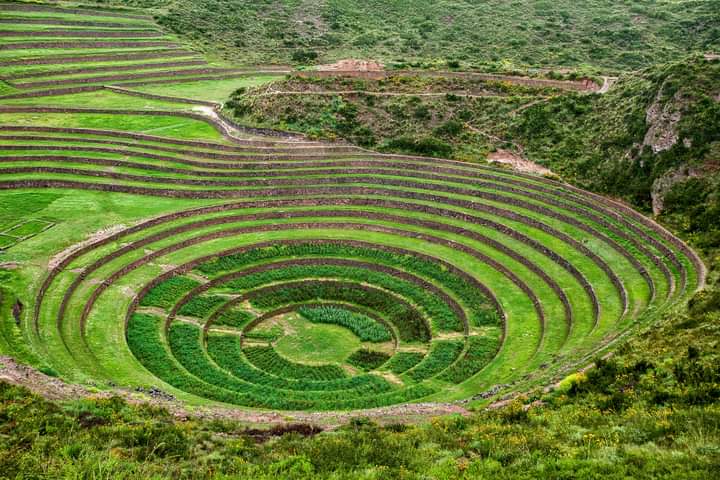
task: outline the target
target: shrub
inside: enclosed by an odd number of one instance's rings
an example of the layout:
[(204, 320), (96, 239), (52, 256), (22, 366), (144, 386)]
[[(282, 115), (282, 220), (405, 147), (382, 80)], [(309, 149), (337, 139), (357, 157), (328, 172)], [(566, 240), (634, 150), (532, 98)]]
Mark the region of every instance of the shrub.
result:
[(379, 367), (389, 360), (390, 356), (387, 353), (362, 348), (356, 351), (348, 358), (348, 363), (354, 366), (366, 371), (375, 369)]
[(244, 310), (231, 309), (223, 311), (213, 322), (213, 325), (222, 326), (228, 326), (238, 328), (242, 328), (255, 318), (253, 314)]
[(406, 373), (409, 378), (415, 381), (422, 381), (435, 375), (447, 368), (457, 359), (464, 347), (465, 342), (457, 340), (437, 340), (432, 343), (430, 353), (415, 367)]
[(200, 283), (190, 278), (179, 276), (174, 276), (158, 284), (145, 294), (140, 301), (140, 306), (153, 306), (167, 309), (171, 307), (184, 295), (194, 288), (200, 285)]
[(179, 315), (190, 316), (200, 318), (207, 318), (211, 312), (228, 300), (226, 297), (210, 295), (201, 295), (192, 298), (179, 309), (178, 313)]
[(302, 49), (294, 51), (291, 57), (294, 62), (301, 63), (306, 63), (311, 62), (316, 60), (319, 56), (318, 52), (311, 50), (306, 50)]
[(450, 137), (454, 137), (458, 135), (463, 132), (464, 127), (462, 123), (456, 120), (449, 120), (434, 130), (436, 135)]
[(453, 150), (450, 144), (434, 137), (428, 137), (416, 138), (405, 136), (401, 136), (388, 141), (385, 145), (385, 149), (395, 150), (419, 155), (441, 157), (450, 157)]
[(317, 323), (333, 324), (345, 327), (349, 329), (363, 341), (376, 342), (385, 342), (393, 339), (387, 328), (374, 319), (362, 314), (356, 312), (352, 312), (342, 308), (329, 306), (323, 306), (314, 308), (306, 307), (301, 307), (298, 312), (304, 317), (312, 322)]
[(475, 336), (468, 337), (468, 347), (465, 354), (453, 365), (439, 376), (440, 379), (455, 383), (459, 383), (471, 377), (485, 367), (496, 354), (499, 344), (497, 337)]
[(391, 358), (385, 365), (388, 370), (396, 374), (402, 373), (410, 369), (419, 363), (425, 357), (425, 353), (415, 352), (399, 352), (394, 355)]
[(243, 348), (243, 352), (250, 362), (260, 369), (272, 374), (283, 378), (298, 379), (311, 379), (316, 381), (337, 379), (347, 377), (343, 369), (334, 365), (325, 365), (315, 366), (302, 364), (290, 361), (279, 355), (272, 347), (258, 346), (249, 346)]

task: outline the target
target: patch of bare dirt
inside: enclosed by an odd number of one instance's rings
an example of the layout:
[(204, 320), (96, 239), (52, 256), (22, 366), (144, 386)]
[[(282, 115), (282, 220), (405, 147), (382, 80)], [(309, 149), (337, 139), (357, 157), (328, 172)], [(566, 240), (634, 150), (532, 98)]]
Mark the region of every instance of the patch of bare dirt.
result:
[(93, 391), (83, 386), (67, 383), (59, 379), (46, 375), (31, 367), (20, 364), (10, 357), (0, 355), (0, 380), (11, 384), (25, 387), (33, 392), (50, 400), (62, 401), (83, 398), (108, 398), (115, 395), (123, 398), (131, 404), (150, 404), (154, 406), (165, 408), (179, 420), (197, 419), (224, 419), (246, 423), (289, 426), (294, 424), (319, 425), (328, 430), (343, 425), (356, 418), (369, 418), (381, 424), (422, 422), (431, 417), (455, 414), (466, 416), (471, 413), (458, 404), (440, 403), (423, 403), (398, 405), (373, 409), (343, 412), (287, 412), (257, 411), (219, 407), (202, 407), (192, 408), (175, 399), (172, 395), (156, 387), (140, 388), (134, 390), (118, 388), (100, 392)]
[(521, 172), (530, 173), (546, 176), (551, 176), (554, 174), (550, 170), (533, 162), (528, 160), (517, 154), (511, 151), (499, 149), (498, 150), (489, 154), (487, 160), (491, 163), (498, 163), (508, 165), (514, 169)]
[(285, 425), (276, 425), (269, 429), (247, 429), (242, 432), (245, 435), (252, 437), (256, 442), (261, 443), (265, 442), (274, 437), (278, 437), (288, 433), (294, 433), (306, 437), (310, 437), (321, 433), (323, 429), (313, 425), (303, 424), (289, 424)]
[(604, 94), (608, 92), (613, 85), (617, 82), (618, 78), (619, 77), (612, 77), (604, 76), (603, 79), (603, 84), (597, 92), (597, 93)]
[(59, 379), (46, 375), (31, 367), (16, 362), (13, 358), (5, 356), (0, 356), (0, 380), (14, 385), (18, 385), (26, 387), (35, 393), (51, 400), (66, 400), (76, 398), (92, 396), (92, 393), (83, 387), (66, 383)]
[(85, 240), (79, 243), (73, 245), (55, 255), (49, 260), (48, 267), (51, 270), (58, 266), (63, 260), (84, 247), (108, 237), (125, 229), (125, 225), (112, 225), (91, 235)]
[(384, 71), (384, 64), (370, 60), (348, 59), (344, 59), (332, 64), (320, 65), (316, 69), (320, 71)]

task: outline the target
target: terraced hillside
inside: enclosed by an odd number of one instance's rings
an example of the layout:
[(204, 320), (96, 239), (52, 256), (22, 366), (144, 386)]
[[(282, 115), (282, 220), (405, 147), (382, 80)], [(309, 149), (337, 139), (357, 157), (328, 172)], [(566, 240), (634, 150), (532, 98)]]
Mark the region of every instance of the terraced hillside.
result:
[(0, 78), (4, 83), (2, 93), (10, 98), (26, 98), (65, 93), (73, 93), (99, 90), (105, 85), (134, 86), (181, 83), (191, 81), (227, 79), (245, 76), (249, 73), (247, 69), (212, 66), (201, 56), (190, 50), (177, 39), (159, 30), (150, 17), (113, 11), (73, 10), (49, 6), (14, 3), (2, 5), (0, 21)]
[[(546, 178), (446, 159), (380, 154), (343, 144), (318, 142), (270, 131), (246, 129), (222, 118), (209, 103), (168, 90), (149, 93), (104, 88), (107, 81), (125, 88), (137, 82), (174, 82), (177, 75), (200, 81), (246, 72), (214, 70), (204, 65), (154, 65), (145, 48), (187, 52), (177, 58), (197, 58), (163, 35), (129, 33), (131, 40), (69, 40), (59, 29), (16, 19), (60, 22), (61, 30), (155, 32), (149, 20), (123, 14), (13, 7), (3, 11), (3, 24), (22, 32), (47, 27), (48, 41), (6, 36), (0, 49), (3, 79), (22, 92), (0, 98), (0, 181), (4, 250), (1, 259), (15, 288), (3, 290), (1, 350), (31, 362), (70, 381), (107, 387), (155, 387), (193, 403), (218, 402), (240, 406), (284, 410), (362, 409), (416, 401), (447, 402), (544, 383), (575, 368), (637, 325), (645, 325), (703, 285), (705, 270), (696, 253), (663, 228), (625, 205)], [(52, 45), (96, 58), (76, 69), (53, 64), (58, 58)]]

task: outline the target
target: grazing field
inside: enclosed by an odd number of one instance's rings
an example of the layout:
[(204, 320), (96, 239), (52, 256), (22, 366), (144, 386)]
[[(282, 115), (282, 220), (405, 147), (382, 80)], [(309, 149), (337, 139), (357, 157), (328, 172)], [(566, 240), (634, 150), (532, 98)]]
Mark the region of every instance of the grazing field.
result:
[(322, 142), (280, 132), (239, 126), (224, 118), (217, 102), (238, 88), (271, 82), (285, 71), (282, 67), (252, 69), (210, 65), (180, 41), (160, 30), (149, 17), (107, 11), (65, 10), (4, 5), (0, 33), (0, 76), (11, 91), (0, 98), (0, 257), (21, 289), (2, 299), (18, 307), (0, 325), (0, 351), (27, 360), (66, 380), (101, 387), (156, 388), (191, 404), (227, 404), (250, 408), (299, 411), (368, 409), (410, 402), (475, 401), (543, 384), (570, 373), (638, 326), (646, 326), (691, 295), (704, 283), (705, 269), (698, 256), (681, 240), (628, 206), (545, 177), (447, 159), (377, 153), (343, 143)]

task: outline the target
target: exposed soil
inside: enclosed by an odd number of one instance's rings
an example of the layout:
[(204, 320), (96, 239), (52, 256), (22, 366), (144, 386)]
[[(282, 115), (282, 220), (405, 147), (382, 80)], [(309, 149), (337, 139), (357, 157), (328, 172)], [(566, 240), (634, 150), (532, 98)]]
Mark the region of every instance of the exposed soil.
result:
[(384, 65), (376, 61), (370, 60), (344, 59), (332, 64), (320, 65), (315, 69), (319, 71), (384, 71)]
[(614, 84), (618, 79), (617, 77), (612, 77), (604, 76), (603, 79), (603, 84), (597, 92), (598, 93), (602, 94), (607, 93)]
[(303, 435), (313, 435), (325, 429), (332, 429), (344, 424), (355, 418), (370, 418), (382, 424), (395, 423), (412, 423), (426, 420), (430, 417), (454, 414), (466, 416), (471, 413), (460, 405), (445, 403), (425, 403), (398, 405), (373, 409), (342, 412), (281, 412), (261, 411), (216, 407), (203, 407), (189, 408), (166, 392), (154, 387), (146, 389), (131, 390), (118, 388), (105, 391), (95, 391), (80, 385), (70, 384), (59, 379), (46, 375), (31, 367), (18, 363), (12, 357), (0, 356), (0, 380), (15, 385), (22, 386), (43, 397), (54, 401), (75, 400), (82, 398), (108, 398), (112, 396), (119, 396), (132, 404), (148, 404), (165, 408), (180, 420), (188, 420), (192, 418), (209, 419), (225, 419), (246, 423), (272, 425), (270, 430), (249, 430), (245, 432), (261, 441), (288, 431), (295, 431)]
[(66, 383), (59, 379), (51, 377), (40, 372), (31, 367), (20, 364), (11, 357), (4, 356), (0, 356), (0, 381), (4, 381), (16, 385), (24, 386), (28, 388), (32, 391), (50, 400), (66, 400), (83, 397), (88, 397), (94, 394), (83, 387)]
[(77, 251), (85, 247), (110, 236), (123, 230), (127, 227), (123, 225), (115, 225), (106, 228), (95, 233), (90, 236), (85, 240), (79, 243), (75, 244), (53, 256), (48, 263), (48, 269), (54, 269), (65, 259)]
[(511, 151), (499, 149), (498, 150), (489, 154), (487, 160), (491, 163), (499, 163), (511, 166), (512, 168), (521, 172), (530, 173), (541, 175), (553, 175), (550, 170), (524, 158), (521, 156)]

